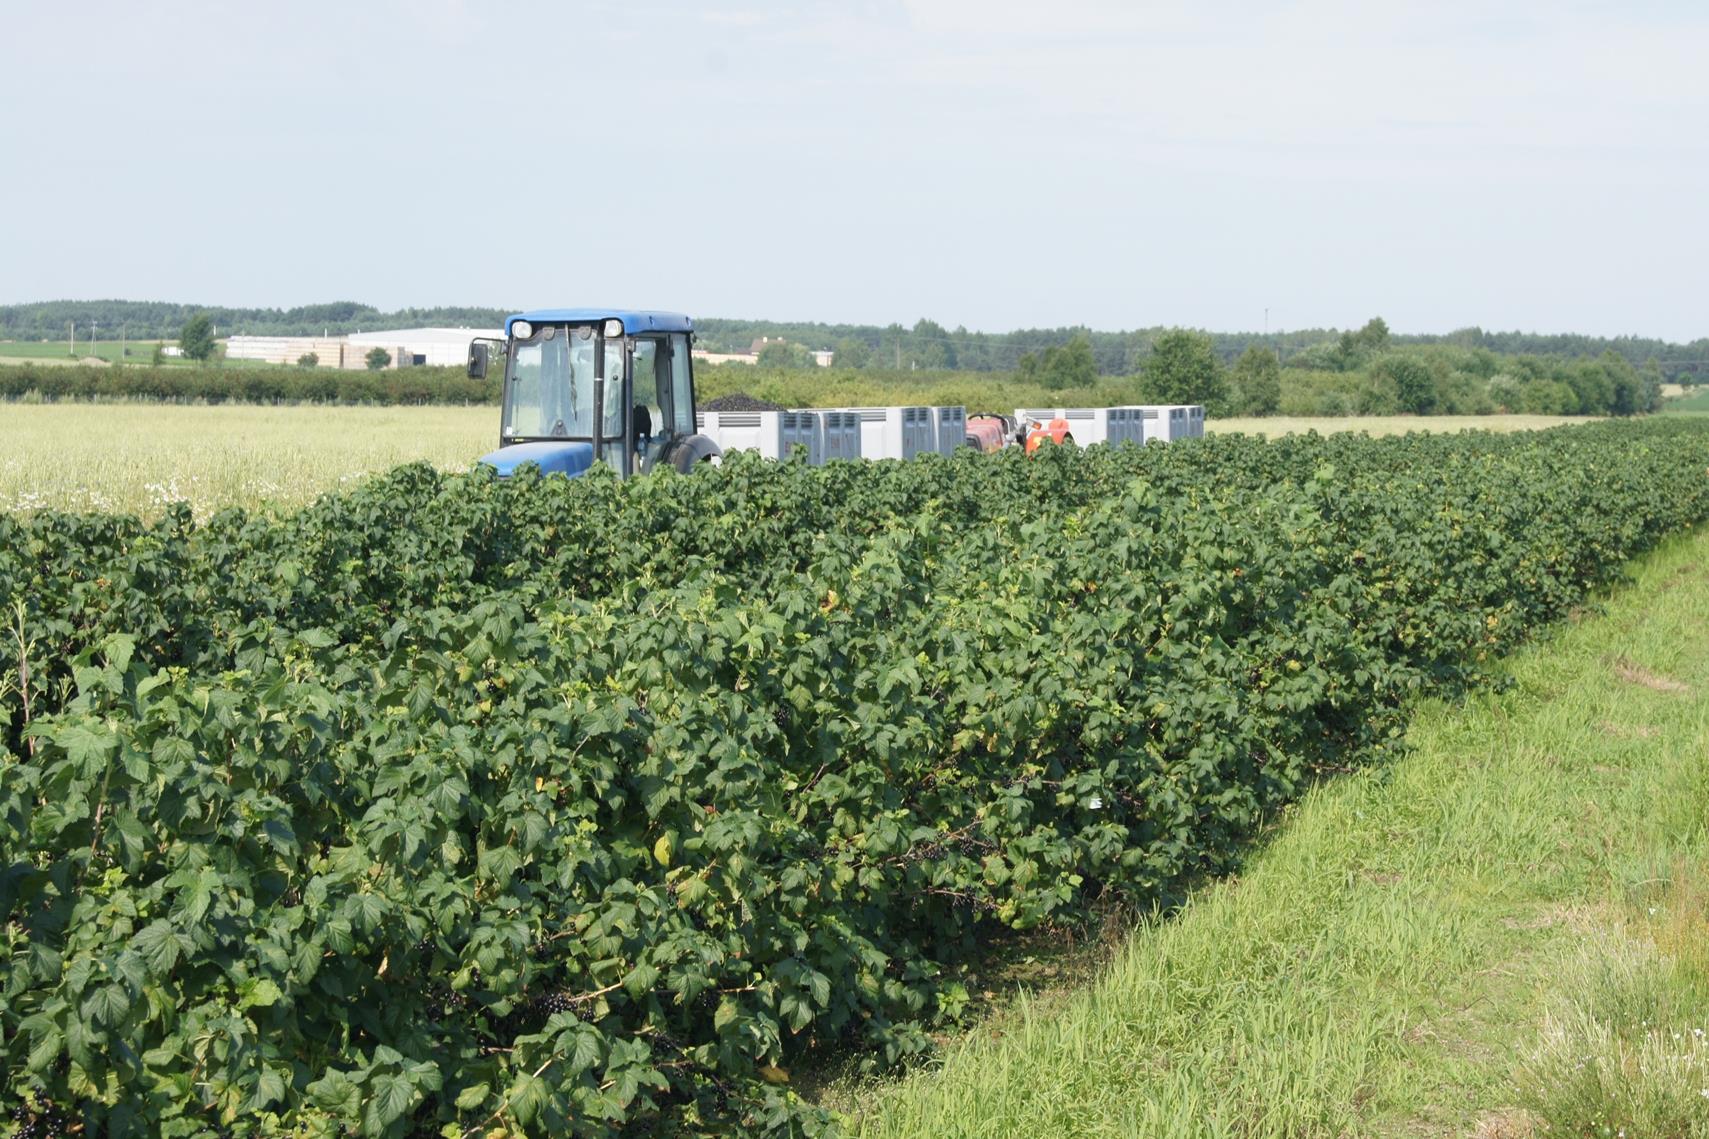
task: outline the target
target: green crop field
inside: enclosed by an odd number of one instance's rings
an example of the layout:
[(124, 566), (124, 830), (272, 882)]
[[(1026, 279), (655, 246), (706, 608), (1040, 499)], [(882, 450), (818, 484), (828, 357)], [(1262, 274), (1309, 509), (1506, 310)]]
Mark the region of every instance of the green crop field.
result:
[[(498, 407), (319, 406), (13, 403), (0, 415), (0, 511), (43, 508), (132, 512), (155, 517), (170, 500), (187, 500), (201, 517), (227, 505), (299, 507), (320, 494), (403, 462), (424, 461), (446, 470), (462, 470), (497, 444)], [(1588, 422), (1583, 419), (1512, 415), (1479, 417), (1381, 417), (1212, 419), (1207, 430), (1276, 436), (1290, 433), (1360, 431), (1381, 435), (1411, 431), (1516, 430)]]
[(1272, 438), (1293, 434), (1351, 432), (1361, 432), (1376, 436), (1398, 435), (1419, 431), (1429, 432), (1490, 431), (1503, 433), (1532, 430), (1592, 422), (1587, 417), (1520, 414), (1472, 416), (1342, 416), (1334, 417), (1282, 416), (1206, 419), (1206, 431), (1212, 433), (1250, 433)]
[(37, 363), (70, 364), (94, 358), (115, 362), (121, 360), (121, 346), (129, 352), (122, 359), (133, 364), (147, 364), (151, 362), (155, 341), (129, 341), (123, 346), (116, 340), (92, 343), (81, 337), (77, 341), (75, 358), (69, 354), (67, 341), (47, 342), (0, 341), (0, 363), (32, 362)]
[(1650, 558), (1603, 612), (1524, 652), (1504, 671), (1512, 685), (1464, 703), (1430, 703), (1412, 718), (1409, 753), (1394, 765), (1318, 787), (1237, 880), (1198, 892), (1177, 920), (1140, 928), (1095, 983), (1078, 992), (1045, 991), (1004, 1012), (930, 1069), (897, 1085), (847, 1085), (836, 1098), (859, 1114), (866, 1139), (1061, 1135), (1187, 1137), (1256, 1136), (1701, 1136), (1709, 1134), (1709, 744), (1709, 534), (1699, 532)]
[(1663, 410), (1668, 413), (1709, 413), (1709, 389), (1703, 389), (1691, 394), (1684, 395), (1665, 404)]
[[(1248, 863), (1295, 803), (1337, 773), (1405, 773), (1409, 716), (1425, 699), (1483, 699), (1506, 656), (1582, 610), (1637, 557), (1709, 520), (1709, 421), (1668, 417), (1533, 432), (1208, 438), (1164, 447), (973, 454), (815, 468), (742, 457), (688, 476), (497, 479), (414, 464), (370, 477), (294, 513), (0, 514), (0, 1079), (0, 1117), (45, 1134), (378, 1135), (828, 1134), (847, 1123), (794, 1093), (795, 1073), (831, 1055), (875, 1075), (925, 1058), (969, 1026), (979, 965), (1017, 936), (1084, 936), (1111, 907), (1169, 907)], [(1180, 989), (1135, 982), (1140, 997), (1183, 996), (1156, 1024), (1192, 1026), (1216, 1003), (1342, 972), (1373, 1000), (1368, 1034), (1304, 1037), (1323, 1062), (1290, 1069), (1279, 1016), (1337, 995), (1262, 1001), (1190, 1050), (1094, 1069), (1118, 1029), (1150, 1032), (1143, 1002), (1050, 1060), (1211, 1093), (1200, 1062), (1276, 1071), (1244, 1113), (1207, 1115), (1226, 1134), (1359, 1133), (1321, 1106), (1384, 1092), (1376, 1068), (1335, 1065), (1420, 1024), (1387, 1009), (1448, 987), (1461, 963), (1501, 976), (1502, 960), (1409, 953), (1397, 928), (1370, 939), (1314, 933), (1284, 874), (1271, 913), (1290, 923), (1183, 958)], [(1548, 771), (1596, 788), (1604, 756), (1560, 742), (1473, 795), (1417, 794), (1398, 815), (1358, 806), (1340, 822), (1376, 875), (1415, 874), (1418, 888), (1519, 889), (1493, 855), (1528, 850), (1545, 901), (1572, 859), (1604, 867), (1618, 849), (1608, 827), (1679, 838), (1644, 857), (1693, 854), (1672, 818), (1628, 819), (1649, 798), (1673, 811), (1695, 785), (1637, 784), (1628, 800), (1543, 799)], [(1701, 669), (1645, 633), (1578, 652), (1650, 696), (1607, 721), (1622, 741), (1702, 726), (1662, 703), (1689, 693)], [(1538, 1079), (1553, 1089), (1589, 1054), (1621, 1070), (1620, 1020), (1602, 1006), (1563, 1010), (1559, 1046), (1536, 1050)], [(1595, 1090), (1583, 1080), (1535, 1112), (1570, 1121)], [(1333, 900), (1363, 880), (1304, 859)], [(1656, 1009), (1655, 988), (1610, 986), (1625, 1009)], [(1020, 1102), (990, 1090), (993, 1129)]]

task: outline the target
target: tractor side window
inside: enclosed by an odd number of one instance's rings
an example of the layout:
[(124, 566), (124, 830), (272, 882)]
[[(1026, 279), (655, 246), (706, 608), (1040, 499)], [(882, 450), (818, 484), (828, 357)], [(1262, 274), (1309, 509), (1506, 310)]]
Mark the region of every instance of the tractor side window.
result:
[(540, 396), (543, 347), (538, 344), (517, 344), (512, 351), (512, 383), (507, 395), (507, 405), (504, 432), (506, 436), (536, 436), (546, 433), (542, 427), (543, 410), (540, 405)]
[(688, 334), (676, 333), (669, 336), (670, 352), (668, 366), (668, 380), (670, 397), (671, 425), (673, 433), (687, 436), (696, 433), (695, 410), (692, 391), (690, 347)]
[(648, 439), (664, 434), (667, 426), (663, 414), (660, 396), (659, 368), (663, 355), (659, 341), (652, 339), (636, 339), (632, 358), (633, 378), (633, 401), (638, 435)]

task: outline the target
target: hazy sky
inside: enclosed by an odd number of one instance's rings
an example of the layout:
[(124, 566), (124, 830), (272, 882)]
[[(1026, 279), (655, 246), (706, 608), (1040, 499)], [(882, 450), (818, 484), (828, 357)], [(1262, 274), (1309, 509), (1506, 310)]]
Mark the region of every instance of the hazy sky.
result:
[(1692, 338), (1709, 334), (1709, 4), (1548, 2), (1018, 3), (965, 0), (710, 3), (256, 2), (245, 4), (0, 0), (0, 301), (113, 297), (274, 306), (353, 298), (380, 306), (621, 304), (726, 316), (911, 323), (920, 316), (991, 331), (1034, 325), (1262, 327), (1348, 326), (1380, 312), (1397, 331), (1444, 331), (1461, 326)]

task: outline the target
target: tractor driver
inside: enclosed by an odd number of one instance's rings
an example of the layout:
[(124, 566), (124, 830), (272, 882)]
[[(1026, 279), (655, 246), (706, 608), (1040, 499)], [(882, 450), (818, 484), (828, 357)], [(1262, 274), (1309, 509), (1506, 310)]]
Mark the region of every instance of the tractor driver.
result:
[(652, 339), (638, 339), (635, 343), (632, 359), (631, 447), (634, 454), (634, 469), (639, 471), (644, 468), (648, 454), (655, 442), (655, 425), (662, 429), (666, 423), (660, 399), (661, 384), (660, 367), (668, 365), (668, 357), (660, 353), (660, 342)]

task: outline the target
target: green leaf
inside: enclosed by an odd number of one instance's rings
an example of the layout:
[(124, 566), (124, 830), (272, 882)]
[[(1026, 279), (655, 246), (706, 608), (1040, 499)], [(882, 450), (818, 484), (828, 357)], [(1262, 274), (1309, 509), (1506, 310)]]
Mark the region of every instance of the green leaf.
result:
[(178, 935), (171, 922), (160, 918), (146, 926), (135, 935), (131, 942), (132, 947), (142, 955), (150, 970), (157, 975), (168, 973), (176, 964), (183, 948)]
[(657, 985), (660, 975), (659, 970), (653, 965), (644, 962), (637, 965), (623, 980), (624, 989), (633, 997), (639, 997), (650, 991)]
[(129, 1012), (132, 1004), (129, 993), (119, 984), (105, 984), (99, 986), (84, 998), (82, 1008), (85, 1016), (105, 1026), (110, 1027), (122, 1021)]
[(260, 1110), (270, 1105), (284, 1102), (289, 1085), (286, 1074), (275, 1068), (264, 1068), (259, 1076), (256, 1088), (247, 1105), (249, 1111)]
[(382, 1074), (375, 1078), (372, 1090), (367, 1098), (363, 1114), (363, 1132), (368, 1135), (379, 1135), (393, 1122), (403, 1116), (410, 1108), (416, 1094), (414, 1087), (406, 1077), (394, 1074)]
[(346, 1118), (354, 1117), (362, 1104), (361, 1087), (346, 1073), (334, 1070), (306, 1086), (305, 1092), (312, 1103), (325, 1110)]
[(525, 1074), (520, 1076), (507, 1095), (507, 1101), (518, 1122), (526, 1125), (532, 1122), (548, 1099), (548, 1092), (544, 1081), (532, 1075)]
[(283, 999), (283, 993), (272, 979), (262, 978), (251, 985), (241, 998), (238, 1007), (244, 1009), (255, 1007), (270, 1007)]
[(118, 738), (103, 728), (93, 728), (81, 723), (73, 723), (53, 729), (52, 740), (66, 751), (68, 758), (87, 769), (101, 766), (116, 746)]
[(175, 736), (167, 736), (156, 740), (152, 748), (152, 755), (158, 767), (170, 767), (194, 761), (196, 749), (189, 740)]

